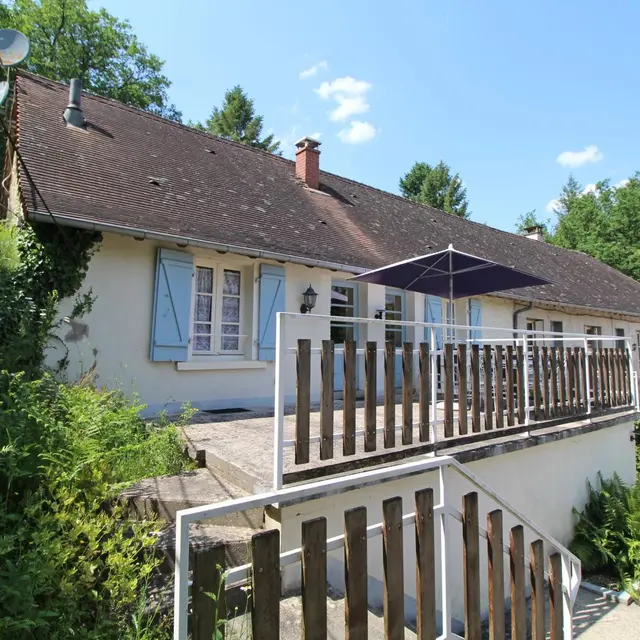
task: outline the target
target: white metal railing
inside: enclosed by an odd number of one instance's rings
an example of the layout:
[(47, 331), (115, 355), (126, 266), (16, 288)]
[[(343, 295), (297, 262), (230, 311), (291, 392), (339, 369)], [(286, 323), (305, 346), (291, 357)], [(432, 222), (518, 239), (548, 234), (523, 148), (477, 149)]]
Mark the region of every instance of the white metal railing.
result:
[[(630, 337), (585, 334), (581, 333), (528, 330), (489, 326), (466, 325), (366, 318), (293, 313), (277, 313), (276, 332), (273, 473), (273, 489), (283, 488), (284, 464), (284, 450), (295, 446), (296, 441), (284, 438), (285, 399), (286, 376), (295, 370), (295, 362), (291, 358), (289, 371), (285, 365), (286, 359), (294, 357), (297, 350), (292, 334), (296, 337), (310, 337), (311, 333), (316, 340), (328, 337), (331, 321), (343, 324), (347, 321), (355, 326), (378, 326), (382, 331), (381, 344), (384, 340), (384, 326), (389, 325), (413, 328), (417, 333), (415, 343), (423, 342), (424, 332), (429, 331), (431, 371), (438, 372), (437, 359), (444, 354), (444, 349), (437, 344), (438, 331), (442, 342), (447, 334), (453, 337), (453, 343), (484, 344), (507, 343), (523, 347), (524, 357), (524, 406), (525, 426), (531, 424), (534, 409), (531, 405), (529, 391), (532, 387), (530, 372), (532, 357), (529, 351), (529, 341), (556, 343), (583, 347), (586, 355), (590, 353), (590, 344), (595, 342), (617, 344), (624, 340), (628, 354), (633, 353)], [(437, 426), (444, 423), (444, 419), (438, 417), (438, 402), (432, 401), (430, 408), (430, 443), (437, 444)], [(637, 376), (631, 356), (629, 361), (633, 406), (640, 411)], [(594, 392), (591, 379), (590, 367), (586, 364), (585, 373), (587, 396), (585, 400), (587, 417), (592, 413), (591, 399)], [(431, 376), (431, 398), (435, 400), (439, 391), (439, 373)], [(306, 335), (300, 335), (301, 324), (291, 329), (287, 324), (294, 320), (307, 326)], [(338, 442), (343, 436), (342, 432), (336, 431), (332, 435)], [(311, 347), (311, 354), (321, 354), (320, 347)], [(309, 443), (319, 442), (320, 436), (310, 436)], [(362, 355), (366, 350), (357, 347), (356, 354)], [(355, 434), (358, 438), (365, 433), (359, 430)], [(385, 428), (379, 427), (376, 432), (382, 432)], [(403, 351), (397, 348), (398, 355)], [(342, 353), (338, 347), (335, 352)]]
[[(423, 456), (410, 462), (361, 472), (353, 475), (332, 477), (318, 481), (209, 505), (180, 510), (176, 515), (174, 630), (174, 640), (186, 640), (188, 627), (189, 573), (189, 525), (194, 522), (284, 502), (308, 500), (432, 471), (439, 471), (438, 486), (439, 502), (434, 508), (434, 514), (440, 522), (436, 530), (440, 548), (440, 573), (442, 632), (438, 640), (461, 637), (452, 632), (451, 577), (448, 572), (451, 550), (447, 540), (448, 516), (462, 522), (462, 515), (452, 503), (449, 492), (446, 470), (451, 468), (547, 544), (547, 554), (553, 550), (561, 554), (562, 562), (563, 622), (565, 639), (573, 638), (573, 624), (572, 611), (581, 581), (581, 564), (579, 559), (550, 535), (546, 533), (522, 513), (506, 501), (467, 468), (450, 456), (432, 457)], [(226, 577), (227, 584), (245, 581), (250, 578), (250, 564), (228, 570)], [(293, 565), (301, 561), (301, 548), (280, 553), (280, 567)], [(327, 540), (327, 552), (344, 547), (344, 535), (338, 535)], [(382, 534), (382, 523), (376, 523), (367, 527), (367, 537), (372, 538)], [(415, 522), (414, 513), (403, 514), (403, 526), (409, 526)], [(488, 533), (480, 527), (480, 535), (486, 539)], [(502, 551), (508, 555), (509, 547), (505, 544)], [(530, 560), (524, 558), (527, 566)]]

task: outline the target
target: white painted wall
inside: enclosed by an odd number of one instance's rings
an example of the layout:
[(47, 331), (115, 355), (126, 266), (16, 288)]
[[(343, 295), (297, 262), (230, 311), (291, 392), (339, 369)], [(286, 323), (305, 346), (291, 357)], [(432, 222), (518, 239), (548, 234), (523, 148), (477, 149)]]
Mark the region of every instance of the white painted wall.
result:
[[(173, 411), (187, 401), (201, 408), (273, 406), (274, 364), (257, 362), (258, 290), (255, 280), (259, 273), (259, 260), (197, 248), (185, 248), (198, 258), (209, 259), (241, 271), (243, 279), (242, 315), (244, 320), (245, 350), (242, 356), (192, 357), (193, 361), (219, 368), (206, 370), (180, 370), (172, 363), (150, 362), (149, 347), (157, 250), (159, 246), (176, 249), (175, 245), (136, 240), (113, 234), (105, 234), (99, 251), (92, 260), (83, 291), (91, 288), (97, 297), (92, 313), (82, 320), (88, 324), (89, 335), (78, 343), (66, 343), (70, 358), (69, 378), (76, 379), (95, 365), (99, 383), (124, 390), (128, 394), (137, 393), (153, 413), (166, 407)], [(328, 321), (315, 316), (329, 314), (331, 282), (349, 278), (349, 274), (286, 263), (286, 303), (288, 311), (299, 312), (302, 292), (311, 284), (318, 293), (317, 305), (312, 314), (304, 319), (287, 319), (287, 346), (293, 347), (298, 337), (309, 337), (316, 348), (329, 336)], [(571, 315), (557, 311), (533, 310), (520, 314), (519, 325), (524, 329), (527, 317), (541, 317), (548, 329), (550, 319), (563, 319), (566, 331), (584, 331), (584, 324), (600, 324), (605, 334), (620, 326), (630, 336), (640, 329), (640, 323), (619, 322), (609, 317)], [(481, 321), (487, 326), (506, 327), (494, 337), (510, 338), (514, 308), (522, 306), (508, 300), (484, 296)], [(377, 285), (360, 285), (358, 293), (359, 315), (370, 318), (384, 306), (385, 288)], [(406, 320), (424, 321), (425, 299), (421, 294), (408, 293), (406, 297)], [(374, 340), (381, 344), (384, 339), (384, 323), (362, 326), (358, 333), (358, 346), (362, 348), (367, 340)], [(295, 398), (295, 356), (290, 354), (286, 368), (285, 392), (288, 402)], [(467, 301), (457, 301), (456, 316), (460, 324), (467, 324)], [(64, 349), (54, 344), (49, 353), (50, 365), (64, 354)], [(407, 340), (422, 341), (423, 331), (410, 329), (407, 333)], [(314, 366), (313, 390), (317, 399), (319, 366)], [(378, 364), (379, 393), (383, 383), (382, 352)], [(364, 380), (364, 359), (359, 355), (359, 382)], [(62, 315), (69, 314), (72, 303), (66, 299), (61, 306)], [(68, 334), (68, 327), (62, 327), (61, 338)]]
[[(471, 472), (478, 476), (504, 499), (529, 518), (546, 533), (567, 546), (572, 539), (574, 523), (572, 508), (582, 509), (587, 497), (587, 480), (596, 484), (598, 470), (607, 478), (617, 472), (625, 482), (635, 482), (634, 446), (629, 437), (634, 425), (630, 422), (583, 435), (485, 459), (465, 465)], [(382, 521), (382, 500), (401, 495), (405, 514), (412, 511), (415, 490), (432, 487), (436, 505), (440, 500), (438, 489), (438, 471), (282, 508), (279, 523), (268, 523), (281, 528), (283, 551), (298, 548), (300, 544), (300, 526), (303, 521), (322, 516), (327, 518), (328, 536), (340, 535), (344, 530), (344, 510), (366, 505), (369, 525)], [(449, 517), (447, 538), (453, 614), (457, 620), (462, 620), (464, 603), (461, 524)], [(413, 527), (405, 527), (404, 543), (405, 608), (408, 619), (415, 619), (415, 552)], [(369, 539), (369, 586), (371, 605), (381, 606), (382, 555), (380, 538)], [(461, 511), (463, 494), (477, 490), (456, 472), (449, 469), (446, 473), (446, 488), (449, 504)], [(329, 553), (328, 568), (330, 581), (338, 590), (342, 588), (344, 575), (343, 554), (341, 550)], [(482, 611), (485, 616), (488, 611), (486, 542), (480, 539), (481, 557)], [(486, 528), (486, 514), (499, 506), (480, 492), (479, 501), (479, 524)], [(299, 581), (299, 568), (293, 567), (285, 573), (286, 588), (293, 588)], [(520, 523), (504, 513), (504, 540), (508, 544), (510, 528)], [(525, 549), (528, 557), (530, 543), (537, 537), (525, 528)], [(508, 558), (505, 557), (505, 582), (508, 594)], [(438, 567), (437, 578), (439, 584), (440, 572)], [(438, 592), (438, 610), (441, 596)], [(436, 559), (440, 552), (438, 544)]]

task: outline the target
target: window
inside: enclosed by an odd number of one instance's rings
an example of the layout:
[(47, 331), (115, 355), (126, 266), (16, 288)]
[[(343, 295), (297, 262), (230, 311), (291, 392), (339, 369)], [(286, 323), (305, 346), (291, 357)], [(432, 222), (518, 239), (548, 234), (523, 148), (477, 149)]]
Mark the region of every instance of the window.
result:
[[(624, 350), (626, 346), (626, 343), (624, 339), (621, 339), (616, 341), (616, 348)], [(619, 337), (624, 338), (625, 334), (623, 328), (616, 328), (615, 331), (615, 335)]]
[[(390, 320), (403, 320), (403, 295), (394, 293), (386, 293), (385, 298), (385, 319)], [(393, 342), (397, 348), (402, 347), (403, 337), (403, 329), (401, 325), (385, 324), (385, 340)]]
[[(534, 319), (528, 318), (526, 323), (526, 327), (527, 331), (544, 331), (544, 326), (542, 319)], [(540, 341), (540, 336), (529, 336), (528, 341), (528, 348), (531, 348)]]
[(192, 352), (198, 354), (233, 353), (241, 353), (241, 271), (219, 268), (215, 266), (196, 266), (193, 309)]
[(355, 325), (350, 319), (355, 317), (355, 287), (352, 285), (344, 285), (332, 284), (331, 299), (330, 316), (344, 317), (344, 321), (331, 321), (330, 328), (330, 338), (337, 344), (343, 344), (347, 341), (352, 341), (355, 337)]
[[(602, 330), (601, 326), (585, 326), (585, 333), (588, 335), (592, 335), (596, 336), (598, 335), (602, 335)], [(589, 340), (588, 343), (589, 347), (593, 350), (602, 350), (602, 340)]]
[[(563, 321), (550, 321), (550, 330), (555, 334), (563, 334)], [(558, 336), (554, 336), (553, 347), (558, 348), (563, 346), (563, 342)]]

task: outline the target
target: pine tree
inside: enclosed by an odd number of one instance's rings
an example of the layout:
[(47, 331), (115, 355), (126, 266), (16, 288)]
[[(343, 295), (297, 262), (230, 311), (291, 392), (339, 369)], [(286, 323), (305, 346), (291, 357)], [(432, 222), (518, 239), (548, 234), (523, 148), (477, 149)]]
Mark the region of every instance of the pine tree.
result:
[(261, 139), (263, 124), (263, 117), (255, 115), (254, 102), (238, 84), (232, 89), (226, 92), (223, 104), (220, 108), (215, 107), (204, 125), (199, 127), (215, 135), (277, 154), (281, 154), (280, 142), (274, 139), (273, 133)]

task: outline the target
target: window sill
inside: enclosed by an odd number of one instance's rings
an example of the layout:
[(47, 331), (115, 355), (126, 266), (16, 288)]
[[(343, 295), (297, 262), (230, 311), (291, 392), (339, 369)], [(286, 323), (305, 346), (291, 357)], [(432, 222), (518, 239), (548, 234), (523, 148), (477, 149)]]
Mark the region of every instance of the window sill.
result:
[(176, 369), (179, 371), (204, 371), (227, 370), (260, 369), (266, 369), (267, 365), (266, 361), (237, 360), (239, 361), (221, 361), (217, 362), (207, 361), (189, 361), (176, 363)]

